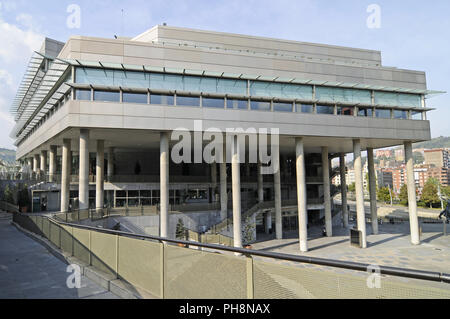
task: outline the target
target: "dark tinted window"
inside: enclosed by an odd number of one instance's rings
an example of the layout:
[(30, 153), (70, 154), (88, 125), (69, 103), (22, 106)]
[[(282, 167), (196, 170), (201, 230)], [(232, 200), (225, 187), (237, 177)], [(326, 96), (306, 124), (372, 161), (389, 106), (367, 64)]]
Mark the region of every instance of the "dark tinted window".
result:
[(151, 94), (150, 98), (150, 102), (151, 104), (164, 105), (174, 105), (174, 96), (169, 95), (165, 95)]
[(227, 108), (232, 109), (248, 109), (248, 102), (247, 100), (231, 99), (227, 99)]
[(317, 105), (317, 114), (334, 114), (334, 108), (333, 106), (323, 105)]
[(91, 99), (91, 90), (87, 90), (77, 89), (76, 92), (76, 100), (81, 100), (90, 101)]
[(119, 102), (120, 100), (120, 92), (106, 91), (94, 91), (94, 100), (96, 101), (115, 102)]
[(216, 108), (224, 108), (224, 99), (220, 98), (209, 98), (203, 97), (202, 100), (202, 105), (203, 107)]
[(200, 99), (199, 97), (185, 96), (177, 96), (177, 98), (176, 102), (177, 106), (200, 106)]
[(254, 110), (270, 111), (271, 109), (271, 102), (267, 101), (251, 101), (251, 109)]
[(123, 102), (126, 103), (134, 103), (147, 104), (147, 94), (145, 93), (139, 93), (123, 92)]
[(293, 104), (292, 103), (288, 103), (274, 102), (273, 107), (274, 107), (274, 111), (279, 112), (292, 112), (293, 108)]
[(307, 104), (296, 104), (296, 110), (297, 112), (306, 113), (312, 113), (313, 111), (313, 105)]

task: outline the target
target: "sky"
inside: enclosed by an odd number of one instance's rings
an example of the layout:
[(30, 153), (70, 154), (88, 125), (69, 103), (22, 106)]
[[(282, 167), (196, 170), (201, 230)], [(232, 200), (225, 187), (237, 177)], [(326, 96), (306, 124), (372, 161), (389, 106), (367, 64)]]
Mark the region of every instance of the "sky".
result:
[[(344, 0), (340, 1), (324, 0), (184, 0), (108, 1), (104, 0), (74, 1), (60, 1), (0, 0), (0, 148), (14, 149), (13, 141), (9, 136), (15, 122), (9, 112), (14, 97), (33, 51), (39, 50), (45, 37), (65, 42), (71, 35), (81, 35), (111, 38), (115, 36), (135, 36), (158, 24), (166, 23), (170, 26), (184, 27), (310, 42), (377, 50), (382, 52), (383, 65), (426, 72), (428, 89), (450, 92), (450, 37), (450, 0), (418, 1)], [(443, 94), (427, 99), (427, 106), (438, 109), (427, 114), (431, 124), (432, 137), (450, 136), (450, 94)], [(80, 9), (79, 24), (73, 22), (74, 5)], [(372, 19), (375, 12), (379, 13), (376, 20)], [(376, 5), (377, 11), (370, 5)]]

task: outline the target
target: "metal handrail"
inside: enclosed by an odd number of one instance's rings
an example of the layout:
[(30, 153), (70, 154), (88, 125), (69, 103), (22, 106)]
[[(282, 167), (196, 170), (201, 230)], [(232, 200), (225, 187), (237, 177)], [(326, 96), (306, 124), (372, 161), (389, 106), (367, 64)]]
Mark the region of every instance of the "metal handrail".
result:
[[(120, 236), (137, 238), (156, 241), (163, 243), (180, 244), (188, 246), (192, 246), (217, 250), (232, 252), (250, 257), (253, 256), (298, 262), (345, 269), (366, 272), (373, 265), (369, 264), (312, 257), (301, 256), (247, 249), (195, 242), (165, 238), (156, 236), (142, 235), (119, 231), (92, 227), (88, 226), (57, 221), (49, 216), (49, 220), (68, 226)], [(450, 283), (450, 274), (444, 273), (394, 267), (386, 266), (379, 266), (380, 274), (416, 279), (438, 282)]]

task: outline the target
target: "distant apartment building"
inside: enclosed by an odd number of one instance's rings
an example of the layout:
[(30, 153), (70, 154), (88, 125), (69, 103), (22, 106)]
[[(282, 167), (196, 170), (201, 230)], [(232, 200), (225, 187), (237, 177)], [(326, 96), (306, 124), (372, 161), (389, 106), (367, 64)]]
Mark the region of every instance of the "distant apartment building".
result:
[(405, 157), (404, 156), (404, 150), (402, 149), (398, 149), (396, 150), (395, 151), (395, 160), (398, 161), (404, 161)]
[(393, 151), (392, 149), (388, 149), (386, 150), (377, 150), (376, 153), (376, 157), (379, 158), (384, 157), (389, 158), (393, 157), (394, 152)]
[(378, 170), (377, 171), (377, 177), (378, 187), (388, 187), (392, 189), (393, 187), (393, 172), (382, 168)]
[(450, 168), (450, 164), (449, 151), (448, 149), (444, 149), (440, 148), (442, 149), (437, 149), (425, 150), (424, 153), (424, 157), (425, 159), (424, 164), (430, 165), (434, 165), (436, 167), (443, 167)]

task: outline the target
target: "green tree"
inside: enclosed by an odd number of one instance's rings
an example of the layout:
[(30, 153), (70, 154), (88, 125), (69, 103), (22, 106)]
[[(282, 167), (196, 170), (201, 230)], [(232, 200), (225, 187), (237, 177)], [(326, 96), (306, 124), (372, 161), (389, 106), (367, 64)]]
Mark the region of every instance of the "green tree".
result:
[(4, 193), (4, 200), (9, 203), (11, 204), (15, 204), (14, 199), (13, 191), (8, 184), (5, 188)]
[(408, 206), (408, 194), (407, 185), (405, 184), (403, 184), (400, 190), (399, 198), (401, 206), (402, 205)]
[(185, 234), (186, 228), (185, 230), (184, 224), (182, 220), (183, 219), (179, 219), (179, 220), (176, 227), (176, 238), (179, 239), (185, 239)]
[(356, 189), (355, 182), (354, 182), (348, 186), (348, 191), (351, 192), (355, 192)]
[(422, 191), (421, 201), (431, 208), (435, 205), (440, 205), (440, 199), (438, 195), (438, 188), (434, 179), (430, 178), (426, 183)]
[(26, 184), (21, 188), (19, 189), (18, 194), (18, 204), (20, 208), (26, 207), (30, 207), (31, 205), (30, 197), (29, 194), (28, 187)]
[(390, 202), (391, 199), (390, 196), (389, 188), (385, 187), (379, 187), (377, 191), (377, 196), (378, 200), (383, 202), (385, 203)]

